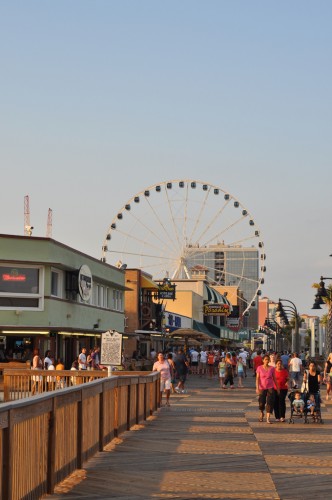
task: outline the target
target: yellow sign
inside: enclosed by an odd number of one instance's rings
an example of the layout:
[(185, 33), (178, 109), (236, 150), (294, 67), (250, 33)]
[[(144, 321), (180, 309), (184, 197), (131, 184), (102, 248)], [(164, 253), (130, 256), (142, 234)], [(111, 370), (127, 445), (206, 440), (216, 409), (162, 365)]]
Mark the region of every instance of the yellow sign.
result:
[(203, 307), (203, 311), (204, 315), (217, 316), (228, 316), (230, 313), (230, 308), (228, 304), (218, 303), (214, 304), (205, 304)]

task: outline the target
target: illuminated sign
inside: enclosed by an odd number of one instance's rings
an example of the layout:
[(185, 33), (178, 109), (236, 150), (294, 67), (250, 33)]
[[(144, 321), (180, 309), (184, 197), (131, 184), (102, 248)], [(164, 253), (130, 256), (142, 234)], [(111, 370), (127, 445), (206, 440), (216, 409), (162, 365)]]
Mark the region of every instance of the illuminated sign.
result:
[(230, 308), (228, 304), (221, 303), (217, 303), (215, 304), (205, 304), (203, 307), (203, 311), (204, 315), (211, 316), (228, 316), (230, 313)]
[(24, 275), (7, 274), (3, 274), (2, 276), (2, 280), (5, 281), (19, 281), (21, 282), (26, 280), (26, 276)]

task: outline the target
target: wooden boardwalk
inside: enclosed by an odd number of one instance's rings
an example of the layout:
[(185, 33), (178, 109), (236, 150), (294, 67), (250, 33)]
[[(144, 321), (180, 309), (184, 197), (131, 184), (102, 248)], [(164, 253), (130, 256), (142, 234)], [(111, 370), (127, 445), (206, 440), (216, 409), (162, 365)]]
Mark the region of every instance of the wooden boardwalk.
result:
[(304, 424), (299, 419), (295, 424), (279, 423), (272, 425), (258, 422), (258, 407), (254, 387), (254, 379), (249, 371), (245, 389), (221, 390), (217, 381), (191, 376), (187, 384), (188, 394), (171, 396), (171, 408), (163, 407), (142, 426), (137, 426), (123, 434), (61, 484), (57, 486), (55, 494), (46, 498), (70, 500), (79, 499), (241, 499), (280, 499), (285, 500), (323, 498), (332, 498), (332, 433), (332, 421), (328, 403), (322, 407), (324, 424)]

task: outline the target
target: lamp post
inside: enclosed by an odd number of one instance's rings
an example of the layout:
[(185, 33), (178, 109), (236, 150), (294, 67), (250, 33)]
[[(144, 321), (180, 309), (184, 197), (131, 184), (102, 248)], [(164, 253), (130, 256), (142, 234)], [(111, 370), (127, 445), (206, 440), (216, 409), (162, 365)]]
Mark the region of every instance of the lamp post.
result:
[(328, 313), (327, 318), (328, 316), (327, 327), (325, 333), (325, 338), (324, 349), (326, 357), (331, 351), (332, 347), (332, 288), (330, 287), (326, 290), (324, 280), (332, 280), (332, 278), (326, 277), (321, 276), (319, 285), (317, 289), (317, 292), (315, 296), (315, 301), (312, 309), (322, 309), (320, 306), (325, 303), (328, 307)]
[[(285, 313), (285, 309), (289, 309), (294, 319), (294, 336), (292, 336), (292, 351), (299, 353), (300, 347), (299, 327), (298, 316), (298, 312), (296, 307), (294, 303), (287, 299), (279, 299), (278, 304), (276, 311), (285, 322), (286, 324), (290, 324), (287, 317), (287, 310)], [(291, 304), (291, 306), (284, 306), (281, 302), (286, 302)]]
[(279, 349), (278, 340), (279, 340), (278, 337), (282, 329), (281, 329), (280, 325), (276, 322), (274, 318), (268, 317), (265, 319), (264, 326), (272, 331), (274, 335), (274, 349), (277, 353)]

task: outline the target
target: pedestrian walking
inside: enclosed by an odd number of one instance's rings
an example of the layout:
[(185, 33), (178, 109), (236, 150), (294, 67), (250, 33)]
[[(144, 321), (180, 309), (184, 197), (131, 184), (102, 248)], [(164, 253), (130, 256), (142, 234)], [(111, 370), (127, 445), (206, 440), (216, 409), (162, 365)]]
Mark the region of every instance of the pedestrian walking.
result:
[(234, 389), (233, 367), (232, 362), (231, 353), (227, 353), (225, 359), (225, 377), (223, 387), (223, 389), (227, 389), (227, 385), (229, 382), (231, 390), (232, 389)]
[(256, 393), (258, 394), (259, 398), (258, 398), (260, 414), (259, 421), (263, 423), (265, 408), (266, 410), (266, 421), (268, 424), (272, 424), (270, 417), (274, 407), (274, 387), (278, 393), (279, 391), (279, 387), (278, 382), (275, 375), (275, 367), (269, 366), (269, 362), (270, 360), (269, 355), (265, 354), (263, 358), (263, 364), (257, 367), (256, 372)]
[(284, 367), (281, 359), (277, 359), (276, 364), (275, 374), (276, 378), (279, 388), (279, 393), (275, 386), (274, 403), (274, 412), (276, 421), (285, 422), (286, 406), (286, 398), (288, 390), (289, 373), (287, 369)]
[(164, 391), (166, 395), (166, 406), (170, 406), (169, 397), (170, 397), (171, 381), (171, 373), (169, 361), (165, 359), (163, 353), (159, 352), (157, 357), (157, 361), (153, 364), (153, 371), (158, 371), (161, 377), (160, 382), (160, 403), (162, 407), (162, 397)]
[(289, 365), (290, 377), (292, 382), (292, 386), (295, 390), (296, 389), (298, 388), (300, 379), (300, 375), (302, 371), (302, 362), (300, 358), (298, 356), (296, 352), (294, 352), (292, 357), (289, 361)]

